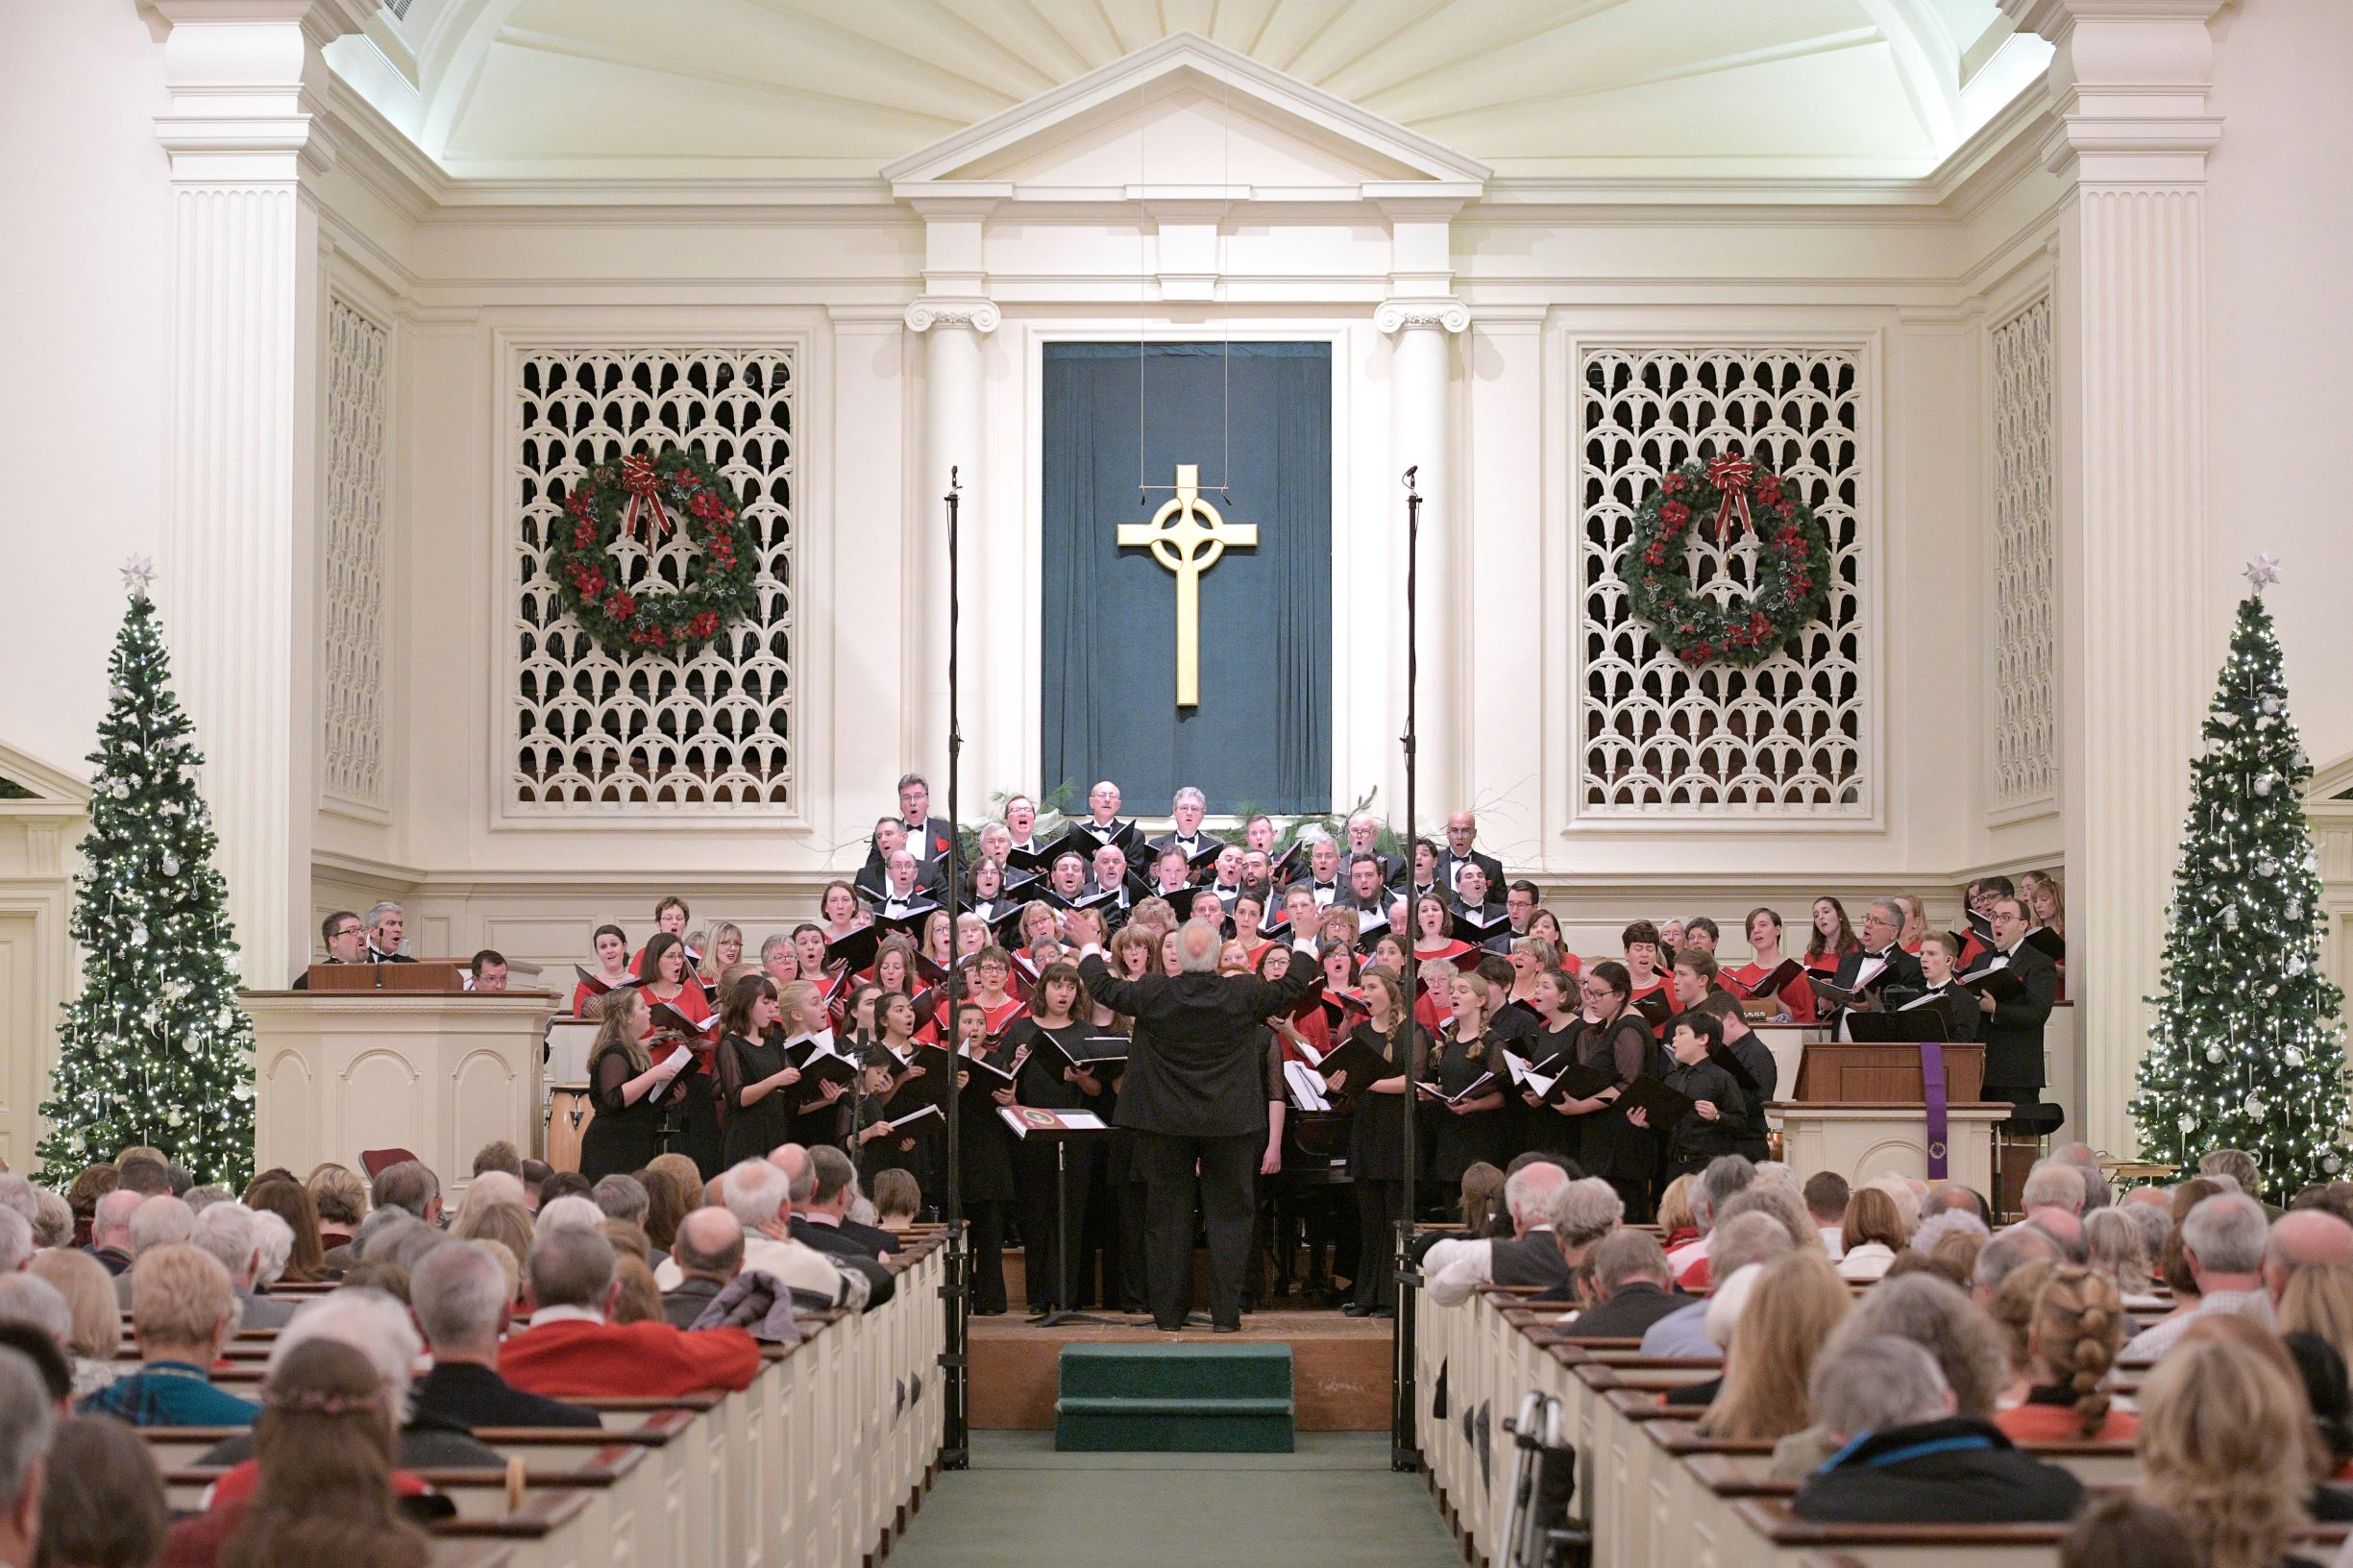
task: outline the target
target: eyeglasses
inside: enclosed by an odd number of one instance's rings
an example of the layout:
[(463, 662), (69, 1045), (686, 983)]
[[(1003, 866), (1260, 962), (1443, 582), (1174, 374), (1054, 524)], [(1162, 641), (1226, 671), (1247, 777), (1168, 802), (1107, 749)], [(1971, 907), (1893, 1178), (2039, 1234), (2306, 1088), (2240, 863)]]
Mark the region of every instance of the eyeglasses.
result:
[(355, 925), (350, 927), (339, 928), (332, 933), (331, 940), (336, 940), (353, 935), (359, 934), (363, 930), (361, 926)]

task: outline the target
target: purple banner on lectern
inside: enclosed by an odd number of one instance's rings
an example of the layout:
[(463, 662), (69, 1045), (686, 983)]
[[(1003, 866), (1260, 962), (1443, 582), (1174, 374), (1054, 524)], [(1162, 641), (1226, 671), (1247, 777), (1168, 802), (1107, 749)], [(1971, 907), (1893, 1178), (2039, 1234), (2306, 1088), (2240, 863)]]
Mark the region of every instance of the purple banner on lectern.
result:
[(1920, 1049), (1926, 1119), (1926, 1176), (1932, 1182), (1949, 1176), (1949, 1097), (1945, 1060), (1942, 1041), (1920, 1041)]

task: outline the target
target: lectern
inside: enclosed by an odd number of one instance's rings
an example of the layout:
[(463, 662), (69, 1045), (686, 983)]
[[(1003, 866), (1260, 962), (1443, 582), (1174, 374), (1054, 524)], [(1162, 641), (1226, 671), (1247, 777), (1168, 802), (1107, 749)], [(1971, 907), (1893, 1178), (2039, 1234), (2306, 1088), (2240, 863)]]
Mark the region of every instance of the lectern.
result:
[[(1878, 1038), (1850, 1041), (1811, 1041), (1804, 1045), (1792, 1099), (1778, 1104), (1786, 1161), (1801, 1171), (1835, 1170), (1856, 1186), (1886, 1173), (1957, 1181), (1991, 1198), (1994, 1179), (1993, 1128), (2010, 1114), (2007, 1103), (1981, 1101), (1984, 1046), (1975, 1042), (1943, 1042), (1943, 1020), (1925, 1012), (1851, 1015), (1851, 1032)], [(1936, 1127), (1927, 1079), (1941, 1066), (1944, 1081), (1942, 1129)], [(1936, 1048), (1934, 1060), (1923, 1051), (1923, 1033)]]

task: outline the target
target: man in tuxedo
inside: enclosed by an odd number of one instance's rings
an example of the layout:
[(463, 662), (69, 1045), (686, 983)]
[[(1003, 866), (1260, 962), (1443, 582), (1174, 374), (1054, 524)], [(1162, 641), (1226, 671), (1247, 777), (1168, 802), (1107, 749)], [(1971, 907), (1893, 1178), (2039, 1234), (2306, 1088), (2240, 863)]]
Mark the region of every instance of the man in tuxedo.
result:
[[(322, 963), (333, 965), (355, 965), (364, 961), (367, 944), (367, 932), (359, 915), (350, 911), (338, 911), (329, 916), (322, 923), (321, 930), (326, 955)], [(291, 990), (309, 990), (307, 968), (293, 980)]]
[(1438, 869), (1439, 852), (1434, 845), (1426, 839), (1416, 838), (1409, 850), (1414, 872), (1410, 884), (1405, 892), (1405, 897), (1409, 906), (1417, 906), (1422, 896), (1434, 896), (1451, 905), (1456, 894), (1451, 882), (1443, 880)]
[(1183, 1329), (1190, 1297), (1195, 1171), (1207, 1237), (1210, 1303), (1215, 1332), (1236, 1332), (1254, 1214), (1253, 1179), (1269, 1138), (1262, 1026), (1267, 1018), (1295, 1007), (1324, 984), (1319, 966), (1298, 965), (1280, 982), (1215, 973), (1221, 942), (1215, 926), (1189, 919), (1177, 932), (1179, 974), (1126, 981), (1114, 976), (1094, 946), (1084, 948), (1079, 968), (1089, 996), (1136, 1019), (1137, 1026), (1115, 1119), (1133, 1131), (1133, 1158), (1146, 1184), (1147, 1294), (1156, 1325), (1166, 1333)]
[(400, 905), (385, 900), (372, 907), (367, 916), (368, 938), (366, 962), (407, 964), (417, 961), (401, 951), (404, 937), (404, 918)]
[(1504, 901), (1514, 940), (1526, 936), (1534, 912), (1540, 902), (1537, 887), (1531, 881), (1523, 879), (1508, 884)]
[(1875, 899), (1867, 909), (1857, 934), (1861, 947), (1842, 956), (1832, 983), (1843, 989), (1852, 990), (1860, 986), (1919, 990), (1923, 983), (1919, 961), (1900, 946), (1901, 914), (1892, 899)]
[(852, 890), (869, 904), (879, 904), (887, 894), (890, 884), (888, 867), (891, 859), (904, 848), (904, 824), (895, 817), (887, 816), (877, 820), (871, 835), (869, 857), (852, 879)]
[(1111, 845), (1133, 835), (1133, 823), (1119, 821), (1118, 815), (1122, 802), (1121, 792), (1115, 783), (1107, 779), (1096, 783), (1089, 794), (1090, 816), (1077, 821), (1077, 828), (1100, 845)]
[(1368, 812), (1358, 812), (1347, 822), (1348, 860), (1367, 853), (1375, 857), (1384, 885), (1402, 884), (1406, 874), (1406, 864), (1402, 857), (1380, 851), (1377, 847), (1378, 838), (1383, 825), (1381, 819)]
[(1082, 894), (1115, 894), (1116, 897), (1108, 907), (1122, 910), (1130, 908), (1137, 899), (1139, 891), (1130, 873), (1128, 863), (1122, 851), (1115, 845), (1105, 845), (1094, 851), (1091, 862), (1091, 876)]
[(1383, 875), (1385, 868), (1382, 857), (1369, 851), (1352, 853), (1349, 861), (1346, 885), (1334, 900), (1332, 907), (1377, 914), (1385, 910), (1388, 900)]
[(1035, 839), (1036, 806), (1027, 796), (1017, 795), (1007, 799), (1004, 812), (1004, 823), (1009, 835), (1008, 854), (1014, 850), (1034, 854), (1045, 848)]
[(922, 775), (909, 772), (898, 780), (899, 814), (905, 848), (916, 856), (919, 868), (928, 872), (934, 866), (944, 861), (952, 845), (953, 825), (946, 821), (930, 815), (928, 785)]
[(1278, 891), (1273, 884), (1270, 858), (1264, 850), (1252, 847), (1241, 851), (1238, 862), (1238, 892), (1260, 898), (1263, 907), (1271, 907), (1279, 902)]
[[(1923, 973), (1923, 988), (1916, 1004), (1922, 1007), (1935, 1007), (1941, 998), (1949, 1017), (1948, 1040), (1960, 1042), (1976, 1040), (1983, 1016), (1976, 996), (1958, 984), (1955, 976), (1957, 958), (1953, 937), (1945, 931), (1931, 931), (1924, 937), (1918, 958)], [(1903, 999), (1899, 1005), (1913, 1005), (1912, 999)]]
[(1189, 862), (1206, 847), (1222, 845), (1221, 842), (1202, 832), (1201, 825), (1206, 814), (1206, 800), (1202, 791), (1192, 786), (1184, 786), (1176, 792), (1172, 802), (1173, 831), (1150, 841), (1149, 847), (1158, 852), (1174, 846), (1185, 853)]
[(2024, 995), (1998, 1003), (1990, 993), (1977, 995), (1978, 1036), (1986, 1045), (1982, 1099), (2024, 1106), (2038, 1103), (2046, 1081), (2044, 1031), (2057, 994), (2059, 976), (2054, 963), (2046, 955), (2023, 943), (2031, 923), (2022, 900), (2012, 896), (1994, 899), (1990, 912), (1996, 951), (1983, 956), (1963, 978), (1965, 982), (1982, 979), (2001, 968), (2014, 971), (2024, 988)]
[(889, 857), (886, 868), (887, 879), (875, 911), (877, 919), (895, 919), (919, 912), (935, 903), (928, 892), (920, 883), (919, 863), (911, 851), (900, 849)]
[(1327, 838), (1314, 840), (1309, 851), (1309, 875), (1298, 883), (1309, 889), (1319, 906), (1328, 906), (1337, 898), (1342, 890), (1340, 879), (1340, 855), (1338, 846)]
[(1164, 898), (1181, 911), (1189, 900), (1190, 881), (1189, 863), (1184, 850), (1172, 844), (1156, 849), (1149, 887), (1152, 894)]
[(1051, 893), (1066, 908), (1088, 892), (1089, 863), (1074, 852), (1066, 851), (1056, 858), (1049, 875), (1048, 887)]
[[(1212, 879), (1207, 889), (1215, 894), (1228, 914), (1232, 912), (1236, 900), (1245, 890), (1242, 880), (1243, 853), (1234, 845), (1228, 845), (1222, 847), (1213, 865)], [(1262, 880), (1258, 892), (1263, 896)]]
[(1474, 813), (1464, 810), (1449, 814), (1446, 829), (1446, 847), (1438, 856), (1437, 871), (1438, 879), (1451, 888), (1456, 886), (1458, 873), (1463, 867), (1475, 864), (1481, 867), (1486, 877), (1488, 888), (1501, 886), (1505, 879), (1503, 867), (1497, 858), (1475, 848), (1476, 825)]

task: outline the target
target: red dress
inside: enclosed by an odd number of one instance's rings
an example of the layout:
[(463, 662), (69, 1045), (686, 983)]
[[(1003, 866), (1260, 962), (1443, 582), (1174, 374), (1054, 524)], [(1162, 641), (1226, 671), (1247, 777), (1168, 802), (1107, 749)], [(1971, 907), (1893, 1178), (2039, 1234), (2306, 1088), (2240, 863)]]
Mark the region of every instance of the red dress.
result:
[[(1645, 998), (1668, 990), (1666, 979), (1654, 978), (1648, 986), (1637, 986), (1630, 992), (1627, 1006), (1630, 1011)], [(1662, 1040), (1666, 1037), (1664, 1023), (1654, 1027), (1654, 1034)], [(1671, 993), (1668, 1000), (1673, 1000)]]
[[(1776, 995), (1788, 1011), (1793, 1022), (1811, 1023), (1817, 1020), (1815, 998), (1803, 973), (1794, 976)], [(1762, 966), (1752, 962), (1726, 972), (1745, 992), (1763, 980), (1770, 971)]]
[(1469, 966), (1459, 965), (1461, 957), (1482, 951), (1472, 944), (1458, 939), (1449, 939), (1439, 947), (1433, 949), (1416, 946), (1412, 954), (1416, 965), (1433, 960), (1457, 963), (1461, 968), (1475, 968), (1476, 960)]

